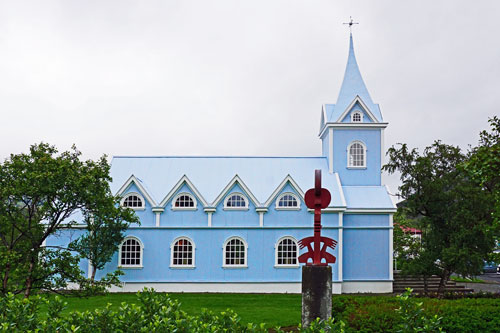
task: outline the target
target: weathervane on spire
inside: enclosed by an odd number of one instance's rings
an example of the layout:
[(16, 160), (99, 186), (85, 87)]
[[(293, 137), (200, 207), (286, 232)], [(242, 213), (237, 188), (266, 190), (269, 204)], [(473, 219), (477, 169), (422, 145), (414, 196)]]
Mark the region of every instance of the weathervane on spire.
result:
[(348, 25), (351, 33), (352, 33), (352, 26), (356, 24), (359, 24), (359, 22), (354, 22), (352, 18), (352, 16), (350, 16), (350, 22), (346, 23), (342, 23), (345, 25)]

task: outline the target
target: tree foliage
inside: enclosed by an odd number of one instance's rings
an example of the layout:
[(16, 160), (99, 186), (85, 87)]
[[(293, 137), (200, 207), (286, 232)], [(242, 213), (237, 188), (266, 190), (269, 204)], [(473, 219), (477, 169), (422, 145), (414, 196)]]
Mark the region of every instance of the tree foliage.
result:
[[(86, 217), (94, 216), (110, 241), (107, 246), (101, 245), (92, 253), (97, 262), (107, 261), (116, 247), (116, 243), (128, 223), (138, 221), (132, 211), (120, 208), (117, 204), (117, 199), (111, 194), (109, 186), (109, 167), (105, 155), (96, 161), (80, 159), (81, 153), (74, 147), (69, 151), (58, 153), (56, 147), (43, 143), (31, 146), (28, 154), (13, 154), (0, 165), (0, 237), (2, 287), (4, 293), (10, 290), (17, 292), (23, 288), (27, 297), (33, 289), (54, 289), (65, 287), (67, 283), (80, 281), (82, 277), (78, 264), (80, 258), (66, 248), (46, 245), (47, 239), (64, 229), (74, 227), (74, 215), (79, 213)], [(98, 235), (102, 234), (99, 227), (90, 227)], [(86, 251), (78, 251), (85, 256)], [(86, 248), (96, 245), (93, 243)]]
[(491, 213), (494, 205), (491, 194), (483, 189), (478, 182), (465, 171), (464, 166), (470, 155), (463, 153), (460, 148), (437, 141), (425, 148), (421, 155), (417, 149), (409, 149), (405, 143), (388, 150), (390, 162), (382, 168), (390, 173), (400, 172), (402, 184), (399, 188), (400, 194), (405, 201), (405, 208), (409, 215), (418, 217), (419, 229), (423, 230), (421, 251), (413, 263), (424, 273), (435, 270), (441, 277), (440, 292), (444, 291), (444, 284), (452, 272), (466, 276), (475, 275), (481, 272), (483, 261), (493, 249), (495, 242), (496, 225), (492, 219)]

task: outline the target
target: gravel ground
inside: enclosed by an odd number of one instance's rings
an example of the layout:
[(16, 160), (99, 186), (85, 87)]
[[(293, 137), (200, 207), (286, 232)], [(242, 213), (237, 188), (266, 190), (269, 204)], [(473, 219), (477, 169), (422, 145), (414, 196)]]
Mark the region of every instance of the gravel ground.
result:
[(472, 288), (476, 292), (482, 291), (483, 292), (500, 293), (500, 274), (492, 273), (487, 273), (476, 277), (479, 279), (486, 281), (486, 283), (467, 283), (457, 282), (457, 285), (462, 285), (468, 288)]

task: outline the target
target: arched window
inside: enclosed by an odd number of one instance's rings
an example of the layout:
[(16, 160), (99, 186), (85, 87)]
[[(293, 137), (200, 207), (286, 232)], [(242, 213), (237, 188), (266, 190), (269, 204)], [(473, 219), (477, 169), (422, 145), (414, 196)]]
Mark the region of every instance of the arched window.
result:
[(171, 267), (180, 267), (180, 268), (184, 267), (186, 268), (195, 266), (195, 248), (193, 244), (192, 240), (186, 237), (179, 237), (172, 243), (171, 250)]
[(351, 121), (354, 122), (362, 122), (363, 120), (363, 114), (359, 111), (354, 111), (351, 115)]
[(175, 209), (188, 209), (186, 210), (192, 209), (196, 209), (196, 201), (194, 197), (191, 194), (187, 193), (180, 193), (173, 201), (172, 208)]
[(300, 209), (300, 202), (295, 194), (291, 193), (285, 193), (280, 196), (276, 202), (276, 209), (281, 210), (295, 210)]
[(284, 237), (279, 239), (276, 246), (276, 266), (287, 267), (298, 267), (298, 248), (297, 243), (295, 239), (291, 237)]
[(227, 209), (236, 209), (234, 210), (241, 209), (246, 209), (248, 208), (248, 204), (247, 200), (242, 194), (238, 193), (233, 193), (226, 198), (224, 208)]
[(143, 200), (142, 196), (137, 193), (129, 193), (122, 199), (121, 203), (122, 207), (125, 207), (133, 209), (142, 209), (145, 207), (144, 202), (144, 198)]
[(122, 243), (120, 247), (119, 258), (119, 267), (142, 267), (143, 247), (141, 242), (137, 238), (133, 237), (127, 237)]
[(348, 167), (355, 168), (367, 167), (366, 166), (366, 148), (364, 144), (358, 141), (355, 141), (348, 146)]
[(246, 254), (247, 250), (247, 246), (243, 239), (236, 237), (232, 237), (225, 242), (223, 249), (223, 267), (247, 267), (247, 258)]

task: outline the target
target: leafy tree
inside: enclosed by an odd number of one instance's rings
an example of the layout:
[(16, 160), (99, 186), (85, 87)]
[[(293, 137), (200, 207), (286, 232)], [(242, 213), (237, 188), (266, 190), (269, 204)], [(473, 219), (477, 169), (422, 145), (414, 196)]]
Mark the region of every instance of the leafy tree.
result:
[(495, 199), (495, 209), (493, 213), (493, 216), (497, 222), (500, 222), (500, 119), (496, 116), (488, 120), (491, 126), (491, 132), (483, 131), (480, 134), (479, 146), (473, 149), (470, 159), (465, 164), (466, 170), (470, 173), (471, 177), (478, 181), (485, 190), (491, 192)]
[(76, 281), (82, 278), (78, 265), (78, 259), (65, 248), (45, 246), (45, 241), (52, 235), (56, 235), (60, 230), (73, 226), (72, 216), (79, 211), (85, 216), (95, 215), (102, 225), (112, 224), (119, 220), (124, 224), (137, 221), (135, 215), (130, 211), (116, 206), (116, 200), (110, 192), (109, 183), (111, 179), (109, 175), (109, 166), (104, 155), (97, 161), (79, 159), (81, 154), (75, 147), (59, 154), (55, 147), (44, 143), (31, 145), (29, 154), (12, 155), (0, 165), (0, 239), (3, 245), (1, 250), (10, 255), (3, 265), (3, 286), (7, 289), (13, 268), (23, 267), (22, 276), (24, 283), (24, 294), (27, 298), (33, 289), (48, 289), (64, 287), (68, 281)]
[(411, 216), (417, 217), (424, 233), (422, 239), (422, 248), (415, 263), (423, 271), (436, 271), (441, 279), (438, 293), (443, 294), (445, 283), (453, 272), (466, 276), (480, 274), (484, 260), (494, 247), (494, 235), (495, 227), (491, 218), (493, 203), (491, 195), (467, 174), (462, 167), (469, 157), (458, 148), (436, 141), (421, 154), (415, 149), (409, 150), (406, 144), (390, 148), (388, 153), (390, 157), (389, 163), (382, 168), (390, 173), (400, 171), (402, 184), (399, 188), (400, 194), (405, 200), (406, 208)]
[[(125, 210), (120, 207), (118, 199), (106, 206), (109, 211), (102, 211), (98, 213), (89, 214), (84, 218), (87, 228), (87, 233), (80, 237), (69, 245), (69, 248), (80, 253), (81, 256), (90, 260), (92, 267), (91, 276), (90, 278), (92, 282), (95, 280), (96, 270), (104, 268), (105, 264), (111, 261), (112, 256), (117, 250), (124, 237), (123, 233), (129, 227), (129, 221), (139, 222), (133, 215), (133, 211), (129, 209)], [(110, 196), (109, 200), (114, 200)]]

